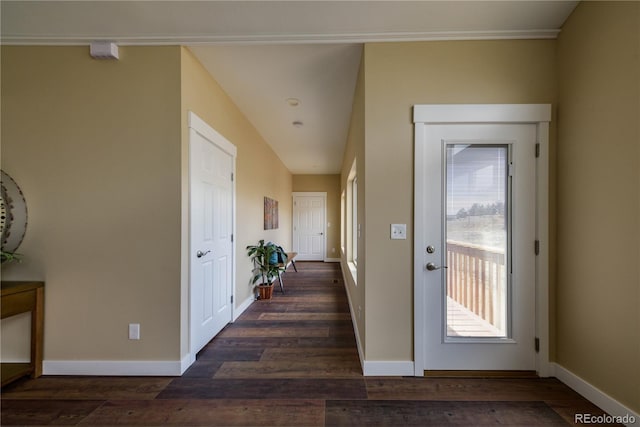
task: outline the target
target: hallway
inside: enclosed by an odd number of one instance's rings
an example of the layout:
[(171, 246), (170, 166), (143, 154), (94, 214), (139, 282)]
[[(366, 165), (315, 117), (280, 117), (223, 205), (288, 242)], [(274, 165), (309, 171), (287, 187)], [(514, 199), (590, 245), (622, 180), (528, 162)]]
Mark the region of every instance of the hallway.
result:
[(201, 351), (196, 362), (182, 377), (45, 377), (35, 380), (26, 379), (7, 387), (2, 394), (2, 425), (150, 425), (215, 426), (284, 425), (297, 426), (390, 425), (571, 425), (575, 413), (602, 414), (600, 410), (555, 379), (479, 379), (391, 377), (363, 377), (361, 370), (340, 268), (338, 263), (299, 262), (297, 274), (291, 270), (284, 276), (285, 294), (275, 291), (272, 301), (257, 301), (233, 324), (229, 325)]

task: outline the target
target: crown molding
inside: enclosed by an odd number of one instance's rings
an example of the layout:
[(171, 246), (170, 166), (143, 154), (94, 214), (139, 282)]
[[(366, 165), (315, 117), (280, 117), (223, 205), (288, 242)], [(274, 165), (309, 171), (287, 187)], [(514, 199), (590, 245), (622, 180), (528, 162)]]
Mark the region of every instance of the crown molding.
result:
[(114, 42), (121, 46), (204, 45), (220, 44), (229, 45), (285, 44), (304, 44), (392, 42), (477, 40), (528, 39), (556, 39), (561, 30), (520, 30), (516, 31), (472, 31), (450, 32), (397, 32), (363, 33), (323, 34), (279, 34), (257, 35), (216, 35), (194, 36), (85, 36), (31, 36), (4, 34), (0, 44), (5, 45), (49, 45), (62, 46), (87, 45), (96, 40), (104, 40)]

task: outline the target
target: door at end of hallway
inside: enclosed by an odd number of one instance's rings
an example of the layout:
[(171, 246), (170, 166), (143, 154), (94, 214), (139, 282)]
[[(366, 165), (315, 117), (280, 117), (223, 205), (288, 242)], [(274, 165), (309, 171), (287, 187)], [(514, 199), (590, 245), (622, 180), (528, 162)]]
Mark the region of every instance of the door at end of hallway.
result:
[(326, 255), (326, 193), (322, 192), (295, 192), (293, 196), (293, 251), (298, 253), (297, 259), (302, 260), (306, 260), (323, 261)]

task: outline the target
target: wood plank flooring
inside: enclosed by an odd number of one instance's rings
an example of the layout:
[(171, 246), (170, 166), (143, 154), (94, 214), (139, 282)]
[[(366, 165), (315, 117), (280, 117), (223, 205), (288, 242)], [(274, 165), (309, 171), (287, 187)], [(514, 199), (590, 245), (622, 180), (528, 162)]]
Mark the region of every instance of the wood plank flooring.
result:
[(2, 389), (1, 425), (122, 425), (229, 426), (304, 426), (509, 425), (533, 426), (542, 425), (573, 425), (574, 413), (603, 414), (601, 410), (555, 379), (521, 378), (451, 378), (363, 377), (339, 265), (331, 263), (297, 262), (298, 272), (288, 271), (285, 276), (285, 295), (276, 290), (273, 300), (255, 302), (234, 324), (230, 324), (200, 352), (197, 360), (182, 377), (42, 377), (36, 380), (24, 379)]

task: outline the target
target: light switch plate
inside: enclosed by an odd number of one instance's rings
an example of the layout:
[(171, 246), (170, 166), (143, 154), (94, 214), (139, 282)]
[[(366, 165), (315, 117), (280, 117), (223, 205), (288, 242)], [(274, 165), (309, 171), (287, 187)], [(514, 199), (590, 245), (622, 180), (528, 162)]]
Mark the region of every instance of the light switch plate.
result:
[(391, 231), (390, 235), (391, 239), (406, 239), (406, 224), (391, 224)]
[(140, 324), (135, 324), (131, 323), (133, 324), (129, 324), (129, 339), (132, 340), (139, 340), (140, 338)]

